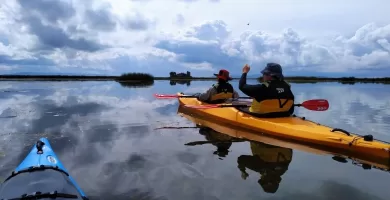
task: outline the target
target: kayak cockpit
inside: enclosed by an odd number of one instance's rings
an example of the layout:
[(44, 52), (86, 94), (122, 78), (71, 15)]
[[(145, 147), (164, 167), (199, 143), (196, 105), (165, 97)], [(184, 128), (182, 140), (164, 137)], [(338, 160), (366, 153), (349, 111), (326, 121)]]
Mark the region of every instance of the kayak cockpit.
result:
[(0, 199), (24, 199), (21, 197), (31, 195), (32, 199), (49, 199), (52, 197), (57, 197), (54, 199), (80, 199), (80, 200), (84, 199), (78, 190), (71, 181), (67, 173), (52, 167), (48, 167), (44, 169), (41, 167), (37, 167), (36, 170), (26, 170), (22, 172), (13, 173), (0, 187)]

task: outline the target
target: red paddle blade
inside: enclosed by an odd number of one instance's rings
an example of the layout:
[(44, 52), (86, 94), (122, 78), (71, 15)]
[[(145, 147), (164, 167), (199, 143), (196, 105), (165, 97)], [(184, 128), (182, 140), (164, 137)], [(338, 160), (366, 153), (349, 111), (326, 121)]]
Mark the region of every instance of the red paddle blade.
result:
[(308, 100), (302, 103), (302, 107), (306, 107), (304, 108), (315, 111), (324, 111), (328, 110), (329, 106), (329, 102), (325, 99), (315, 99), (311, 100)]
[(218, 105), (184, 105), (185, 107), (199, 109), (204, 109), (215, 108), (219, 108), (222, 106)]
[(169, 98), (167, 99), (174, 98), (178, 98), (178, 95), (170, 95), (158, 94), (154, 94), (155, 97), (161, 99), (166, 99)]

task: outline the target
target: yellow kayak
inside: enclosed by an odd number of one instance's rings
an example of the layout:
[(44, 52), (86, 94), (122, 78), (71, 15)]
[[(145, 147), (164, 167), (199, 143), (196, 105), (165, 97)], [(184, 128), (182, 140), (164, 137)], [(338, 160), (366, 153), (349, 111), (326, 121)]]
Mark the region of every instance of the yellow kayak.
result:
[(231, 137), (235, 138), (264, 143), (284, 148), (298, 150), (314, 154), (323, 155), (333, 155), (335, 160), (339, 161), (345, 159), (350, 159), (354, 161), (354, 164), (361, 164), (363, 168), (369, 168), (373, 167), (377, 169), (390, 172), (390, 161), (389, 157), (383, 158), (374, 157), (370, 155), (364, 155), (354, 152), (342, 150), (316, 145), (308, 145), (276, 138), (265, 134), (259, 134), (256, 132), (238, 127), (230, 124), (222, 123), (209, 117), (199, 116), (194, 109), (190, 108), (186, 108), (182, 106), (179, 106), (178, 113), (179, 115), (184, 117), (196, 124), (198, 126), (204, 127), (208, 127), (219, 133), (225, 134)]
[[(246, 129), (254, 131), (284, 139), (291, 140), (302, 143), (319, 145), (323, 146), (351, 152), (363, 155), (383, 159), (387, 159), (390, 163), (390, 144), (386, 142), (373, 139), (348, 132), (342, 129), (334, 128), (330, 127), (308, 120), (303, 117), (299, 117), (295, 116), (278, 118), (261, 118), (255, 117), (247, 113), (241, 111), (233, 107), (226, 107), (222, 108), (216, 108), (202, 109), (188, 108), (198, 115), (204, 117), (208, 117), (223, 123), (240, 127)], [(182, 98), (178, 98), (180, 105), (210, 105), (199, 101), (195, 98)], [(178, 92), (178, 96), (185, 95)]]

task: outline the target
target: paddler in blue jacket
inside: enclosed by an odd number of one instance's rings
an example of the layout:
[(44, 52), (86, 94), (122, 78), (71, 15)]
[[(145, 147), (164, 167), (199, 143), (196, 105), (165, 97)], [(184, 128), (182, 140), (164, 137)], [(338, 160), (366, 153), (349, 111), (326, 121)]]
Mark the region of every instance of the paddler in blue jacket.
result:
[[(267, 63), (266, 67), (261, 71), (263, 80), (261, 84), (254, 85), (250, 85), (246, 83), (247, 74), (250, 70), (250, 66), (246, 64), (243, 68), (243, 72), (239, 82), (239, 89), (245, 94), (253, 98), (252, 104), (249, 109), (249, 112), (255, 114), (255, 116), (264, 117), (286, 117), (292, 115), (294, 111), (294, 96), (291, 90), (290, 84), (284, 81), (284, 77), (282, 72), (282, 68), (279, 64), (275, 63)], [(240, 108), (240, 110), (244, 110)]]
[(218, 74), (213, 74), (217, 77), (218, 83), (212, 85), (212, 87), (208, 89), (205, 93), (198, 94), (198, 100), (202, 101), (203, 102), (214, 104), (218, 103), (222, 103), (226, 102), (227, 99), (234, 98), (238, 98), (239, 94), (235, 91), (233, 87), (228, 81), (233, 79), (229, 76), (229, 71), (225, 70), (226, 69), (221, 69)]

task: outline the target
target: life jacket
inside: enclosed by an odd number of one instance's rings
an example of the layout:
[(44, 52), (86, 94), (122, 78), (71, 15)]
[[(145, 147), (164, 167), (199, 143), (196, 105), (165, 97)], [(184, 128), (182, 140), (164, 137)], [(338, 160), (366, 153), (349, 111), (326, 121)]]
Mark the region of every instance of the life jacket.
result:
[(271, 116), (280, 117), (289, 116), (291, 115), (290, 110), (294, 103), (294, 96), (290, 88), (290, 84), (284, 81), (274, 80), (261, 83), (268, 88), (267, 92), (258, 95), (259, 97), (254, 98), (249, 111), (258, 114), (266, 116)]
[(208, 103), (215, 103), (215, 104), (219, 103), (223, 103), (227, 100), (225, 99), (233, 98), (234, 93), (233, 95), (234, 90), (232, 85), (230, 83), (226, 82), (225, 83), (221, 83), (213, 84), (213, 87), (217, 90), (217, 94), (211, 96), (210, 101), (209, 99)]

